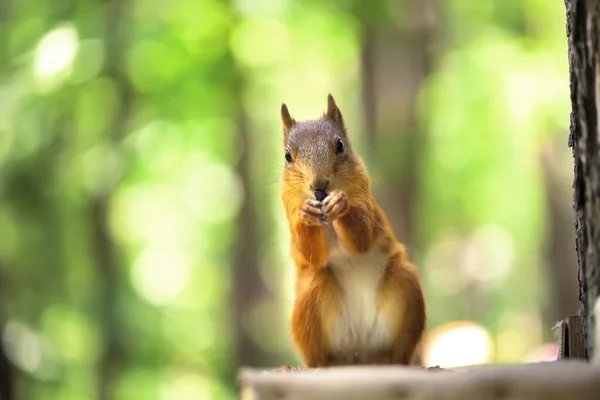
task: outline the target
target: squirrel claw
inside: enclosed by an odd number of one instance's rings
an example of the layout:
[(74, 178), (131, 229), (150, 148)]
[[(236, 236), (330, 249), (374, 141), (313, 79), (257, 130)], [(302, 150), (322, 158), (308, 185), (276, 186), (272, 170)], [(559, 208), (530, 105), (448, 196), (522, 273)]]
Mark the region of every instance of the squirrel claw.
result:
[(326, 217), (323, 211), (321, 202), (315, 200), (309, 199), (304, 202), (300, 209), (300, 216), (307, 225), (319, 225), (324, 223), (323, 218)]
[(293, 366), (288, 365), (284, 365), (272, 371), (275, 372), (282, 372), (284, 373), (297, 371), (301, 369), (301, 368)]
[(321, 209), (323, 205), (323, 204), (321, 201), (309, 199), (310, 200), (306, 200), (306, 203), (311, 206), (315, 208)]
[(323, 204), (323, 210), (328, 221), (332, 221), (339, 217), (344, 215), (348, 211), (349, 202), (346, 193), (337, 190), (330, 193), (328, 197), (324, 199)]

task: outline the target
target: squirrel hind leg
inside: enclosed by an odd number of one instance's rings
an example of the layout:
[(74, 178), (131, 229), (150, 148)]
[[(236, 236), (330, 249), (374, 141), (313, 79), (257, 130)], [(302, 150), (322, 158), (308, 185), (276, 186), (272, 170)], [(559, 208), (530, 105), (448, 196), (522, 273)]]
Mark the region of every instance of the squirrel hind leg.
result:
[(410, 351), (404, 351), (400, 350), (393, 353), (390, 359), (391, 359), (390, 363), (392, 364), (409, 366), (414, 365), (414, 352)]

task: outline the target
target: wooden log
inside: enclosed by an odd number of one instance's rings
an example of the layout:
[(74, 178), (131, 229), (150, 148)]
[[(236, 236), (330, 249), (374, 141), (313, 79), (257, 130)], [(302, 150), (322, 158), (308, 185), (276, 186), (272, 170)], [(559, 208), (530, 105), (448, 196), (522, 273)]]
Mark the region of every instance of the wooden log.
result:
[(338, 400), (365, 399), (398, 400), (402, 399), (421, 400), (489, 400), (497, 399), (510, 400), (561, 400), (565, 399), (592, 400), (600, 399), (600, 366), (578, 361), (566, 361), (508, 366), (482, 366), (443, 372), (435, 372), (417, 368), (386, 366), (343, 367), (307, 370), (286, 373), (265, 371), (253, 369), (241, 369), (241, 400), (272, 400), (321, 399)]

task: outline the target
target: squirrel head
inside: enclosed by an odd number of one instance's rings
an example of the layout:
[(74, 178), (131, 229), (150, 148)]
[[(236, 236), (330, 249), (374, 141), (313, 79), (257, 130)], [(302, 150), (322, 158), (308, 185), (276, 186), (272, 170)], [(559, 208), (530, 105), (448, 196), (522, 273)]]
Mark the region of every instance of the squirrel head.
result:
[(345, 126), (342, 114), (335, 102), (333, 96), (329, 93), (327, 101), (327, 110), (319, 120), (297, 121), (291, 116), (286, 105), (282, 103), (281, 112), (281, 117), (283, 125), (283, 137), (285, 165), (283, 175), (286, 188), (305, 198), (315, 198), (320, 201), (333, 189), (343, 190), (349, 194), (354, 191), (368, 190), (369, 183), (362, 161), (353, 151)]

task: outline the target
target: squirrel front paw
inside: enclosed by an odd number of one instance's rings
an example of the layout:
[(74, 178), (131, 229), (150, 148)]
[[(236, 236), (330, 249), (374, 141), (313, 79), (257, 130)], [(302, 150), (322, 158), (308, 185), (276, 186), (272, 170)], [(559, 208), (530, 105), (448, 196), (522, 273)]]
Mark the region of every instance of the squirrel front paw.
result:
[(323, 210), (326, 218), (325, 221), (331, 222), (347, 213), (349, 208), (349, 201), (347, 196), (345, 192), (338, 190), (333, 190), (323, 201)]
[(320, 201), (309, 199), (304, 202), (300, 209), (300, 215), (304, 223), (308, 225), (321, 225), (325, 223), (325, 215), (323, 209), (323, 205)]

